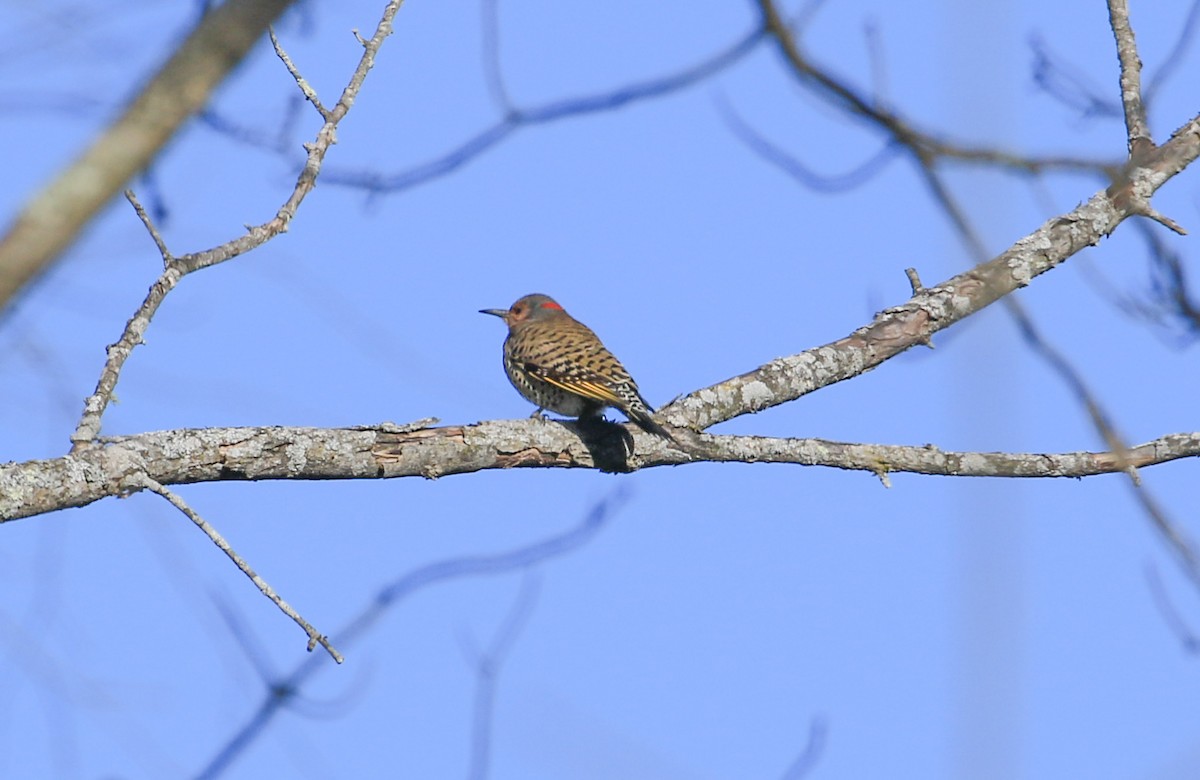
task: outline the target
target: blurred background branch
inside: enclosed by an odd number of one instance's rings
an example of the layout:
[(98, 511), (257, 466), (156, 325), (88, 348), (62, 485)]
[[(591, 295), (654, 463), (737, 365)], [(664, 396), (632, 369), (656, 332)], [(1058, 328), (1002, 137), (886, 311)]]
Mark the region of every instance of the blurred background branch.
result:
[(55, 262), (101, 209), (125, 187), (130, 178), (147, 167), (182, 126), (208, 103), (213, 92), (235, 68), (274, 21), (294, 0), (228, 0), (202, 16), (196, 26), (112, 124), (75, 159), (30, 199), (0, 238), (0, 318), (18, 292)]

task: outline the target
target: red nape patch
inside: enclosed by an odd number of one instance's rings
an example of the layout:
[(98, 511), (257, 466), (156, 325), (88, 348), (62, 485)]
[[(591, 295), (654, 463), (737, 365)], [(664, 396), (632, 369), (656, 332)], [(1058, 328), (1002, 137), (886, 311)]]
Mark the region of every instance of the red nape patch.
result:
[(553, 301), (546, 301), (540, 304), (540, 308), (563, 311), (563, 307), (562, 307), (557, 303)]

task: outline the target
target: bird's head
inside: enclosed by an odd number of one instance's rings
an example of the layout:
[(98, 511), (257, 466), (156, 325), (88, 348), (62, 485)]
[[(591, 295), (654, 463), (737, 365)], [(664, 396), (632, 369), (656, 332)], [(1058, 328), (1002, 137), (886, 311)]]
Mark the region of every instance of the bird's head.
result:
[(496, 316), (502, 319), (512, 329), (525, 322), (540, 320), (565, 315), (565, 311), (558, 303), (548, 296), (543, 294), (531, 294), (518, 299), (508, 310), (496, 309), (490, 309), (480, 310), (480, 313)]

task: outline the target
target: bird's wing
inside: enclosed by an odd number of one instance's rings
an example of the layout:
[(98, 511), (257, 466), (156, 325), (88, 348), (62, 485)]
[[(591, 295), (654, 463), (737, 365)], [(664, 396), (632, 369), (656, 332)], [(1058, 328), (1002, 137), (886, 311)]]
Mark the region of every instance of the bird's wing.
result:
[(533, 374), (549, 384), (563, 390), (598, 402), (607, 405), (621, 405), (626, 402), (604, 383), (600, 376), (586, 373), (564, 373), (545, 366), (534, 365), (527, 362), (526, 366)]

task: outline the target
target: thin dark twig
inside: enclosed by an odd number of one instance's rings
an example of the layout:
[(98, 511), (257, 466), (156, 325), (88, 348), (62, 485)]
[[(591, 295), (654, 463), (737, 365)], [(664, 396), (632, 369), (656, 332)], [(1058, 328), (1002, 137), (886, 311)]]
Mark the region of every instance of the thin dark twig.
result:
[(531, 614), (540, 589), (540, 582), (536, 575), (528, 571), (522, 578), (520, 592), (486, 652), (475, 660), (476, 684), (470, 751), (469, 768), (466, 776), (474, 780), (482, 780), (487, 777), (489, 769), (494, 706), (499, 673), (510, 649)]
[(302, 691), (294, 690), (288, 681), (277, 673), (269, 660), (269, 654), (250, 623), (222, 597), (212, 594), (212, 599), (231, 636), (239, 646), (247, 660), (253, 667), (268, 697), (280, 700), (289, 711), (306, 717), (328, 719), (344, 714), (353, 703), (350, 696), (346, 695), (317, 702), (302, 697)]
[(255, 672), (262, 681), (274, 680), (277, 675), (271, 667), (268, 653), (251, 628), (243, 618), (225, 599), (213, 594), (211, 598), (229, 633), (240, 646), (242, 653), (254, 668)]
[(149, 205), (146, 209), (156, 223), (163, 225), (167, 224), (171, 215), (158, 175), (158, 165), (156, 161), (144, 168), (137, 177), (138, 188), (142, 191), (143, 195), (148, 201)]
[[(366, 635), (390, 608), (423, 589), (441, 582), (481, 576), (495, 576), (529, 568), (577, 549), (594, 537), (628, 499), (629, 493), (623, 485), (595, 504), (577, 526), (540, 542), (500, 554), (456, 558), (428, 565), (406, 574), (380, 589), (372, 600), (335, 635), (340, 646), (349, 648)], [(304, 657), (288, 674), (277, 680), (271, 691), (288, 691), (287, 697), (269, 692), (254, 711), (197, 775), (198, 780), (210, 780), (223, 774), (303, 688), (309, 679), (326, 666), (315, 662), (315, 656)]]
[(877, 24), (873, 20), (867, 22), (864, 26), (864, 37), (870, 65), (871, 78), (872, 100), (875, 105), (888, 106), (889, 102), (888, 96), (890, 92), (887, 77), (886, 57), (883, 51), (883, 40)]
[(1179, 639), (1185, 652), (1192, 655), (1200, 654), (1200, 638), (1187, 624), (1167, 593), (1157, 569), (1152, 565), (1147, 565), (1145, 572), (1149, 589), (1154, 602), (1161, 612), (1166, 623)]
[[(1010, 295), (1003, 299), (1006, 309), (1013, 318), (1026, 342), (1046, 361), (1070, 388), (1085, 409), (1094, 427), (1129, 477), (1134, 494), (1144, 513), (1152, 522), (1169, 545), (1189, 577), (1200, 589), (1200, 556), (1191, 542), (1171, 519), (1145, 487), (1130, 456), (1130, 447), (1120, 435), (1099, 400), (1070, 361), (1043, 337), (1032, 318), (1019, 301)], [(936, 170), (929, 166), (921, 166), (935, 199), (947, 214), (977, 261), (982, 262), (987, 259), (986, 247), (964, 212), (947, 188)]]
[[(910, 127), (898, 116), (872, 105), (855, 91), (818, 68), (805, 58), (791, 32), (783, 22), (772, 0), (757, 0), (762, 12), (765, 26), (776, 40), (796, 76), (844, 106), (850, 112), (869, 120), (911, 151), (935, 199), (947, 214), (978, 263), (988, 262), (986, 246), (943, 181), (935, 165), (943, 151), (929, 145), (929, 138)], [(1072, 388), (1087, 410), (1094, 425), (1130, 478), (1136, 496), (1144, 511), (1171, 546), (1189, 576), (1200, 588), (1200, 555), (1142, 486), (1136, 468), (1129, 458), (1130, 448), (1117, 433), (1104, 410), (1074, 367), (1039, 334), (1030, 316), (1011, 295), (1004, 295), (1003, 300), (1027, 340)], [(1128, 127), (1131, 157), (1135, 160), (1154, 147), (1147, 130), (1140, 92), (1140, 66), (1124, 0), (1108, 0), (1111, 19), (1120, 57), (1122, 98)], [(1142, 199), (1135, 211), (1171, 227), (1173, 223), (1149, 207), (1148, 196), (1135, 193), (1131, 200)]]
[(800, 9), (789, 24), (791, 28), (798, 33), (803, 33), (809, 25), (811, 25), (819, 11), (820, 11), (828, 0), (809, 0), (804, 7)]
[(72, 375), (74, 367), (70, 360), (51, 345), (57, 343), (47, 335), (42, 335), (32, 323), (23, 323), (15, 332), (10, 331), (12, 348), (0, 355), (0, 373), (4, 373), (8, 367), (4, 366), (4, 361), (20, 356), (43, 381), (39, 391), (48, 404), (64, 419), (70, 419), (74, 414), (78, 400), (75, 390), (75, 381)]
[(375, 193), (393, 193), (402, 191), (449, 173), (477, 157), (519, 129), (616, 109), (634, 103), (659, 97), (688, 88), (734, 64), (754, 49), (764, 36), (763, 29), (757, 28), (748, 33), (731, 46), (707, 60), (668, 76), (632, 84), (607, 92), (555, 101), (527, 109), (514, 107), (500, 120), (476, 134), (457, 147), (431, 160), (395, 173), (385, 174), (369, 171), (326, 170), (323, 174), (323, 182), (358, 188)]
[(1134, 496), (1146, 514), (1151, 519), (1163, 538), (1167, 541), (1171, 549), (1196, 588), (1200, 590), (1200, 559), (1192, 542), (1170, 518), (1155, 497), (1141, 481), (1130, 481)]
[(1192, 341), (1200, 335), (1200, 301), (1194, 300), (1189, 286), (1188, 269), (1179, 252), (1167, 245), (1159, 231), (1153, 229), (1149, 224), (1139, 221), (1138, 225), (1144, 238), (1150, 246), (1152, 259), (1150, 291), (1153, 301), (1169, 316), (1177, 320)]
[(1200, 0), (1193, 0), (1183, 23), (1180, 27), (1177, 39), (1165, 57), (1163, 63), (1152, 77), (1148, 81), (1143, 91), (1143, 99), (1146, 106), (1151, 106), (1157, 93), (1173, 74), (1184, 58), (1185, 53), (1195, 37), (1197, 25), (1200, 21)]
[(1123, 115), (1119, 101), (1113, 99), (1091, 79), (1090, 75), (1075, 68), (1064, 62), (1053, 52), (1042, 37), (1035, 35), (1030, 38), (1029, 44), (1034, 58), (1031, 70), (1034, 84), (1060, 103), (1075, 110), (1084, 118), (1098, 117), (1119, 118)]
[(810, 724), (807, 742), (801, 752), (785, 771), (782, 776), (782, 780), (800, 780), (812, 771), (823, 753), (828, 733), (828, 725), (823, 717), (818, 716), (813, 718)]
[(899, 145), (888, 141), (877, 152), (853, 169), (840, 175), (830, 176), (817, 173), (749, 126), (734, 109), (723, 99), (717, 99), (718, 109), (732, 131), (752, 151), (796, 180), (803, 186), (818, 192), (842, 192), (859, 187), (879, 173), (899, 154)]
[(1143, 320), (1165, 331), (1171, 347), (1186, 347), (1200, 338), (1200, 300), (1195, 300), (1192, 294), (1187, 266), (1179, 252), (1167, 243), (1162, 234), (1144, 220), (1137, 220), (1133, 226), (1145, 242), (1150, 257), (1148, 289), (1139, 294), (1133, 294), (1111, 283), (1097, 271), (1086, 276), (1101, 296), (1126, 315)]
[(911, 125), (899, 114), (869, 99), (852, 86), (840, 80), (806, 57), (790, 27), (786, 24), (773, 0), (757, 0), (766, 30), (775, 40), (792, 73), (800, 82), (837, 107), (883, 132), (924, 164), (940, 158), (1002, 166), (1035, 174), (1048, 169), (1075, 170), (1085, 172), (1116, 172), (1121, 166), (1101, 161), (1067, 157), (1038, 158), (1019, 155), (997, 149), (952, 143), (938, 138)]
[(331, 168), (323, 173), (324, 183), (363, 189), (376, 194), (394, 193), (409, 189), (434, 179), (447, 175), (480, 155), (518, 129), (518, 125), (511, 121), (501, 121), (487, 128), (444, 155), (395, 174), (385, 174), (372, 171), (340, 171)]
[(482, 16), (483, 56), (483, 65), (489, 93), (502, 115), (506, 117), (516, 112), (506, 88), (501, 65), (498, 0), (482, 0), (481, 5)]
[(244, 124), (211, 108), (206, 109), (197, 114), (197, 119), (213, 131), (248, 147), (266, 150), (276, 154), (292, 154), (296, 148), (291, 144), (290, 131), (296, 113), (295, 106), (302, 105), (301, 99), (290, 95), (284, 110), (284, 117), (278, 130), (266, 130)]

